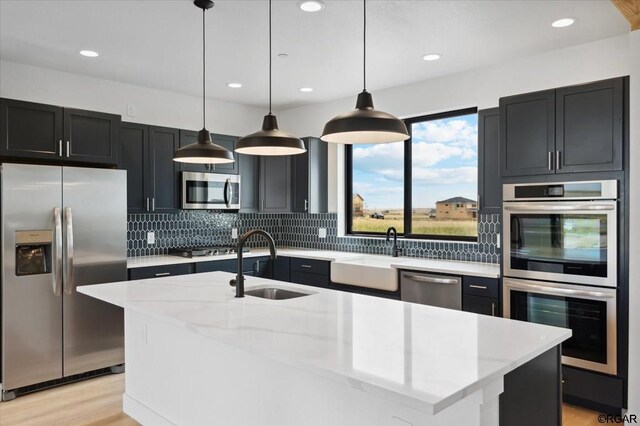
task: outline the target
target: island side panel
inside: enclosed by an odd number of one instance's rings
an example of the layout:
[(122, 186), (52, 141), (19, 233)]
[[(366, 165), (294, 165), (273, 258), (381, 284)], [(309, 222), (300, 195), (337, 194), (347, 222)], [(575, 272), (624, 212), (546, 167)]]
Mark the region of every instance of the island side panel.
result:
[(371, 394), (361, 387), (315, 375), (278, 361), (218, 342), (187, 329), (127, 310), (125, 318), (126, 355), (127, 369), (125, 400), (125, 412), (145, 424), (173, 424), (296, 425), (403, 425), (446, 425), (453, 424), (498, 426), (498, 396), (502, 389), (501, 379), (459, 401), (435, 416)]
[(562, 425), (561, 386), (561, 353), (560, 346), (556, 346), (509, 373), (504, 377), (504, 393), (500, 395), (500, 426), (516, 425), (523, 426), (537, 426), (541, 425), (558, 426)]

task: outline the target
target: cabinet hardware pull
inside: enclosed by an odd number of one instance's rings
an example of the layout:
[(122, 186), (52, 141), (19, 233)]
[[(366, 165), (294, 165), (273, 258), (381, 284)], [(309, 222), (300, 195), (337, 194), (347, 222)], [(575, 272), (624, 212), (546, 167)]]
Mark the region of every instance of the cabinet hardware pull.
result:
[(66, 157), (70, 157), (70, 141), (67, 140), (66, 143)]
[(155, 198), (154, 196), (151, 200), (152, 210), (153, 211), (155, 211)]
[(549, 151), (548, 154), (548, 170), (553, 170), (553, 152)]
[(487, 288), (487, 286), (484, 286), (471, 284), (468, 286), (471, 288), (481, 289), (486, 290)]
[(149, 211), (150, 209), (150, 199), (148, 196), (146, 199), (146, 211)]
[(481, 210), (481, 196), (479, 193), (477, 196), (478, 203), (477, 204), (477, 209), (480, 210)]
[(63, 142), (61, 138), (59, 141), (59, 157), (63, 157)]
[(301, 264), (301, 267), (304, 268), (312, 268), (312, 266), (310, 265), (305, 264)]
[(308, 201), (306, 198), (304, 201), (304, 211), (308, 211)]
[(561, 168), (561, 151), (557, 150), (559, 151), (556, 151), (556, 170), (560, 170)]
[(492, 309), (492, 316), (495, 316), (495, 302), (493, 302), (491, 303)]
[(168, 272), (164, 272), (160, 273), (156, 273), (155, 276), (157, 277), (164, 276), (168, 276), (172, 273)]

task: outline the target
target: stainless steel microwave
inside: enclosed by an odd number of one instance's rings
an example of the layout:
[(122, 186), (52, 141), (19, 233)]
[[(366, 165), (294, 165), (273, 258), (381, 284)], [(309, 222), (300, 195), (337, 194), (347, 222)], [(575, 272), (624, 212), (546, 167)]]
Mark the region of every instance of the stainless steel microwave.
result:
[(227, 210), (238, 210), (240, 207), (240, 175), (227, 175), (211, 173), (189, 172), (182, 172), (182, 209), (204, 209)]

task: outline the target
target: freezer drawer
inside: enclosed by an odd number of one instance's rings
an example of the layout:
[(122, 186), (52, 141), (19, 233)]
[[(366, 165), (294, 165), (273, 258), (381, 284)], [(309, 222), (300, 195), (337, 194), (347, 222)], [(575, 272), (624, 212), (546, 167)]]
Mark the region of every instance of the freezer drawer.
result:
[(400, 279), (401, 300), (404, 301), (440, 307), (461, 310), (461, 297), (462, 281), (461, 277), (421, 273), (410, 271), (401, 271)]

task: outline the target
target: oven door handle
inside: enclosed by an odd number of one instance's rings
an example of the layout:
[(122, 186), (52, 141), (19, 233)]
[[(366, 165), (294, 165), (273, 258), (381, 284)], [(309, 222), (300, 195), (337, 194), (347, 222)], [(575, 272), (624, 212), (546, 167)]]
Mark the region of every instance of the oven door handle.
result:
[(540, 212), (559, 211), (610, 211), (615, 209), (615, 205), (611, 204), (587, 204), (555, 205), (538, 204), (534, 205), (529, 204), (525, 205), (505, 204), (504, 207), (505, 210), (514, 211)]
[(565, 295), (572, 296), (577, 296), (590, 297), (604, 299), (615, 298), (615, 291), (608, 293), (596, 291), (579, 290), (560, 288), (552, 288), (545, 286), (530, 284), (523, 285), (511, 283), (506, 286), (510, 289), (524, 290), (529, 292), (538, 291), (547, 294), (565, 296)]

